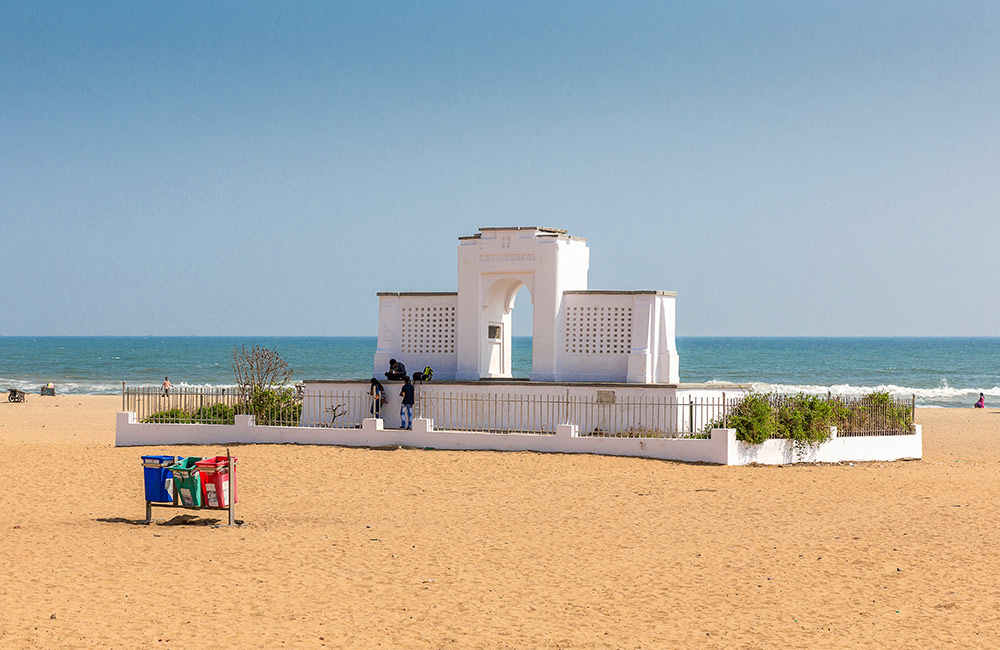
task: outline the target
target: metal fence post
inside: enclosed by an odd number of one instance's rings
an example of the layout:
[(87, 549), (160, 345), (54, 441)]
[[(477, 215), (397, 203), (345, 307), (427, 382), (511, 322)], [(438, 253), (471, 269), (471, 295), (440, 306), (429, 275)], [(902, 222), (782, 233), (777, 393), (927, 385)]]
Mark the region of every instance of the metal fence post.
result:
[(229, 492), (228, 497), (228, 508), (229, 526), (234, 526), (235, 524), (234, 506), (235, 496), (234, 486), (235, 468), (235, 464), (231, 456), (229, 449), (227, 447), (227, 463), (229, 471), (228, 474), (228, 488)]

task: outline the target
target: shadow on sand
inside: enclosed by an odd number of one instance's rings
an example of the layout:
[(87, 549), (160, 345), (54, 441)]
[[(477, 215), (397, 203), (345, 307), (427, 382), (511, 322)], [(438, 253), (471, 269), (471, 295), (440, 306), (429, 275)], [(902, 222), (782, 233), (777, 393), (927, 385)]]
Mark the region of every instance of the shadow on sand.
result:
[[(175, 516), (168, 520), (164, 521), (158, 521), (154, 520), (148, 523), (145, 519), (134, 519), (119, 517), (96, 518), (95, 521), (106, 523), (126, 524), (138, 526), (156, 525), (165, 526), (214, 526), (220, 524), (220, 520), (216, 518), (207, 518), (189, 514), (181, 514)], [(242, 523), (238, 519), (236, 523)]]

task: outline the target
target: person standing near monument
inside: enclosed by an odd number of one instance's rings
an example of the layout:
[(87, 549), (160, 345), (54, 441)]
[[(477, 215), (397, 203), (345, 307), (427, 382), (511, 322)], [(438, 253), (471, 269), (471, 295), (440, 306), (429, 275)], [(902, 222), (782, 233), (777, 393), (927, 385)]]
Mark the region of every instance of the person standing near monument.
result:
[(382, 405), (386, 400), (386, 394), (385, 389), (381, 383), (374, 376), (370, 382), (370, 390), (369, 394), (371, 399), (371, 405), (370, 412), (374, 418), (381, 418), (380, 410)]
[(408, 376), (404, 376), (403, 379), (404, 382), (400, 394), (402, 398), (400, 411), (401, 427), (408, 430), (412, 428), (412, 409), (414, 402), (414, 388)]

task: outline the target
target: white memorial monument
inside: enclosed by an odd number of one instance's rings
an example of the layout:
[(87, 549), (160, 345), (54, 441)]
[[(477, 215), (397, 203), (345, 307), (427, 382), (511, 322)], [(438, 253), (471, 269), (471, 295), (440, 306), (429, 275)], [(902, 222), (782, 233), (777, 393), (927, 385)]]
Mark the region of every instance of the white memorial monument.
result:
[[(157, 408), (159, 403), (136, 391), (132, 400), (135, 410), (118, 413), (115, 445), (258, 443), (326, 444), (377, 447), (402, 445), (415, 448), (590, 453), (728, 464), (896, 460), (922, 457), (921, 427), (891, 435), (836, 435), (817, 445), (804, 446), (788, 439), (772, 439), (756, 445), (739, 440), (728, 419), (747, 388), (732, 384), (679, 384), (675, 332), (675, 293), (660, 291), (587, 291), (589, 252), (585, 240), (548, 227), (482, 228), (476, 235), (459, 238), (457, 293), (379, 293), (379, 335), (372, 376), (381, 378), (391, 357), (401, 361), (414, 373), (429, 365), (436, 370), (432, 382), (417, 382), (411, 429), (405, 427), (400, 381), (385, 381), (383, 396), (373, 395), (369, 379), (304, 380), (298, 424), (258, 422), (255, 415), (236, 414), (232, 425), (156, 423), (147, 421), (141, 408)], [(533, 305), (533, 353), (530, 383), (511, 378), (511, 317), (517, 292), (526, 286)]]
[(558, 229), (534, 227), (482, 227), (476, 235), (458, 238), (458, 292), (379, 292), (379, 328), (373, 375), (382, 376), (391, 357), (403, 362), (411, 372), (432, 366), (435, 379), (478, 380), (484, 378), (511, 378), (511, 315), (519, 288), (527, 287), (533, 305), (531, 381), (654, 383), (676, 384), (679, 380), (675, 333), (675, 291), (588, 291), (589, 250), (585, 240)]

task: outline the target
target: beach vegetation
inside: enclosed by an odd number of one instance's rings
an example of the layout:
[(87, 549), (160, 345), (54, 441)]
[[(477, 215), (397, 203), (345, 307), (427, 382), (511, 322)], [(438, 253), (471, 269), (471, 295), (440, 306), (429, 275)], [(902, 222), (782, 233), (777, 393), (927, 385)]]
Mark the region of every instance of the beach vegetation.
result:
[[(745, 398), (737, 403), (728, 415), (728, 427), (736, 429), (737, 439), (750, 444), (759, 444), (771, 438), (778, 437), (778, 422), (771, 404), (770, 395), (751, 391)], [(719, 423), (710, 423), (709, 427), (713, 427)]]
[(887, 391), (875, 391), (864, 396), (854, 408), (848, 407), (842, 407), (837, 412), (837, 420), (836, 425), (840, 431), (882, 432), (891, 431), (908, 431), (913, 425), (913, 416), (911, 406), (897, 400)]
[(237, 399), (235, 405), (220, 403), (189, 410), (174, 408), (154, 413), (142, 422), (189, 424), (234, 424), (236, 414), (253, 415), (256, 423), (262, 425), (298, 425), (301, 419), (302, 405), (301, 399), (293, 388), (286, 386), (294, 372), (275, 350), (255, 345), (234, 347), (232, 354), (232, 364), (236, 385)]
[(276, 350), (254, 345), (249, 348), (243, 346), (233, 349), (232, 364), (235, 379), (241, 398), (236, 412), (253, 415), (257, 424), (264, 425), (297, 425), (300, 420), (302, 405), (301, 400), (293, 389), (287, 386), (291, 378), (293, 371)]
[(731, 406), (725, 417), (719, 417), (706, 425), (702, 432), (725, 426), (735, 429), (737, 439), (750, 444), (759, 444), (771, 438), (794, 440), (797, 447), (817, 444), (830, 439), (830, 427), (836, 426), (841, 432), (907, 432), (912, 424), (912, 412), (910, 406), (897, 400), (887, 391), (877, 391), (855, 400), (825, 397), (803, 394), (787, 396), (752, 391)]
[(237, 387), (244, 395), (254, 395), (255, 391), (281, 388), (288, 384), (291, 378), (293, 371), (278, 353), (276, 349), (264, 348), (256, 344), (247, 349), (245, 345), (238, 348), (234, 347), (232, 355), (232, 366)]
[(153, 413), (141, 422), (148, 423), (189, 424), (218, 424), (233, 425), (237, 414), (253, 415), (256, 423), (263, 425), (297, 425), (301, 419), (302, 401), (296, 398), (291, 388), (282, 389), (257, 389), (233, 406), (221, 403), (190, 410), (174, 408)]
[(173, 408), (151, 414), (148, 418), (144, 418), (141, 422), (148, 423), (193, 424), (234, 424), (236, 408), (221, 403), (209, 406), (204, 406), (195, 410), (186, 410), (179, 408)]
[(194, 417), (196, 422), (214, 423), (221, 424), (234, 424), (236, 410), (234, 407), (220, 403), (214, 405), (201, 407), (194, 412)]
[(296, 397), (295, 392), (292, 388), (253, 388), (238, 408), (240, 413), (246, 413), (254, 416), (256, 424), (263, 425), (297, 425), (300, 421), (302, 409), (302, 401)]
[(818, 396), (800, 394), (781, 400), (777, 405), (777, 421), (780, 437), (793, 440), (800, 445), (811, 445), (826, 441), (830, 438), (830, 427), (834, 425), (836, 415), (833, 403)]
[(152, 414), (148, 417), (141, 420), (142, 423), (193, 423), (193, 414), (178, 408), (173, 408), (167, 410), (156, 412)]

